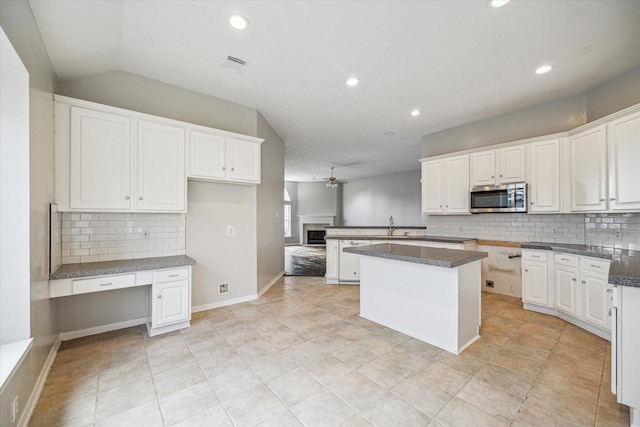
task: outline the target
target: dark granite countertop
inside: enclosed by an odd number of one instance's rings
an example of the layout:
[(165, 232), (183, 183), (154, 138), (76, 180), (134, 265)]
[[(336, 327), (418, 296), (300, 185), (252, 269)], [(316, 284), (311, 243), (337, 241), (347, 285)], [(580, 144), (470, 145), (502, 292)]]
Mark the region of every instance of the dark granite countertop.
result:
[(459, 243), (461, 244), (467, 241), (473, 241), (477, 239), (471, 238), (443, 237), (441, 236), (407, 236), (399, 235), (395, 236), (381, 235), (377, 236), (365, 235), (327, 235), (324, 239), (349, 240), (407, 240), (428, 241), (448, 243)]
[(51, 280), (56, 280), (116, 274), (184, 266), (195, 265), (196, 261), (189, 257), (184, 255), (174, 256), (147, 258), (128, 260), (109, 261), (99, 262), (84, 263), (64, 264), (48, 277)]
[(423, 264), (448, 268), (454, 268), (475, 261), (485, 258), (489, 255), (485, 252), (482, 252), (413, 246), (398, 244), (385, 243), (356, 247), (352, 247), (343, 249), (344, 252), (408, 262)]
[(640, 252), (636, 251), (584, 245), (534, 242), (528, 242), (521, 245), (522, 249), (530, 249), (549, 250), (559, 252), (593, 257), (611, 260), (608, 281), (611, 284), (626, 286), (640, 287)]

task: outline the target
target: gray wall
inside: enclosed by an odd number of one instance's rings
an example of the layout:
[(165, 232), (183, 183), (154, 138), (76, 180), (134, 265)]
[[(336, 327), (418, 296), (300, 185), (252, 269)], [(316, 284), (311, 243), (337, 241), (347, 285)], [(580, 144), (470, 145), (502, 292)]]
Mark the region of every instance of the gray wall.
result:
[(28, 401), (58, 335), (58, 327), (57, 323), (58, 307), (57, 301), (48, 298), (48, 205), (54, 199), (53, 130), (53, 110), (52, 95), (55, 89), (56, 76), (30, 10), (29, 4), (25, 1), (0, 1), (0, 24), (18, 53), (30, 75), (30, 254), (31, 274), (30, 289), (31, 335), (34, 339), (34, 345), (31, 351), (31, 357), (26, 358), (0, 396), (0, 425), (10, 425), (10, 402), (16, 394), (20, 399), (18, 419), (23, 416)]
[(257, 132), (258, 136), (265, 139), (262, 145), (262, 155), (261, 184), (257, 186), (257, 284), (258, 292), (284, 271), (283, 205), (284, 163), (284, 143), (278, 135), (260, 113), (258, 113)]
[(298, 183), (298, 195), (297, 199), (298, 205), (298, 215), (321, 215), (338, 216), (338, 189), (327, 188), (324, 183), (304, 182)]
[(393, 215), (396, 226), (415, 226), (421, 224), (421, 194), (420, 171), (414, 171), (351, 181), (343, 187), (343, 225), (348, 226), (370, 225), (385, 226), (389, 224), (389, 217)]
[(291, 237), (285, 237), (285, 244), (297, 244), (300, 242), (299, 235), (299, 229), (298, 206), (298, 182), (286, 181), (285, 186), (289, 194), (291, 201)]
[(640, 102), (640, 66), (639, 66), (599, 86), (588, 92), (587, 97), (587, 118), (589, 122), (593, 121), (636, 104)]

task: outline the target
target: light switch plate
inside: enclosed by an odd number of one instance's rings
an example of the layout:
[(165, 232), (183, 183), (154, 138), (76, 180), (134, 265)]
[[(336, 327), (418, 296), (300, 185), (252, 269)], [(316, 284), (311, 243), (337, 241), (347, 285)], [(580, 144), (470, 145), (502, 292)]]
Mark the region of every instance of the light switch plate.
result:
[(235, 237), (236, 235), (236, 229), (234, 225), (227, 225), (226, 230), (226, 236), (231, 237)]

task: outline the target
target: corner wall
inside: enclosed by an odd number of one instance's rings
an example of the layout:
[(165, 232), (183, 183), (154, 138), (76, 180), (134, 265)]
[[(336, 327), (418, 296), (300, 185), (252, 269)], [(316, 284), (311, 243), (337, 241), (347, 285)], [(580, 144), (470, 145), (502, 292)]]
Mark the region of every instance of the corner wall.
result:
[(54, 131), (53, 124), (53, 102), (52, 95), (55, 89), (56, 76), (27, 1), (0, 1), (0, 25), (4, 30), (28, 71), (30, 76), (30, 117), (30, 234), (30, 328), (34, 343), (29, 356), (17, 370), (11, 381), (7, 383), (0, 399), (0, 426), (11, 425), (9, 405), (14, 395), (19, 395), (19, 410), (18, 419), (24, 417), (28, 402), (37, 385), (38, 378), (44, 367), (58, 336), (58, 303), (48, 297), (48, 206), (54, 197), (54, 175), (53, 152)]
[(284, 156), (284, 143), (262, 115), (258, 112), (257, 135), (265, 140), (262, 144), (261, 151), (262, 156), (261, 179), (261, 184), (257, 186), (257, 289), (258, 293), (284, 272), (284, 239), (283, 232), (284, 224), (283, 220)]

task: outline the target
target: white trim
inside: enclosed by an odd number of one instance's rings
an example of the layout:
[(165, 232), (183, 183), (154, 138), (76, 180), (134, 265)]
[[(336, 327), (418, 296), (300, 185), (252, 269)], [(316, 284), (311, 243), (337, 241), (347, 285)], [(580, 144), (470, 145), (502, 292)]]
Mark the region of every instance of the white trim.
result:
[(300, 231), (299, 240), (301, 246), (307, 244), (307, 240), (306, 235), (304, 228), (305, 225), (313, 224), (317, 224), (329, 226), (334, 226), (335, 216), (327, 215), (298, 215), (299, 219), (299, 233)]
[(20, 419), (18, 420), (17, 427), (26, 427), (30, 420), (45, 384), (50, 370), (53, 364), (62, 341), (61, 340), (60, 335), (58, 335), (43, 366), (35, 386), (31, 394)]
[(136, 319), (104, 325), (74, 331), (64, 332), (60, 334), (60, 339), (64, 341), (93, 335), (125, 328), (146, 324), (149, 319), (145, 317)]
[(208, 310), (236, 304), (240, 303), (254, 300), (258, 298), (257, 294), (252, 294), (245, 296), (226, 300), (197, 306), (193, 306), (191, 311), (194, 313)]
[(11, 381), (16, 372), (22, 364), (31, 349), (33, 345), (33, 338), (28, 339), (1, 345), (0, 348), (0, 395), (4, 392), (7, 384)]
[(257, 297), (259, 298), (277, 282), (280, 278), (284, 276), (285, 272), (284, 270), (283, 270), (266, 285), (263, 289), (258, 292)]

